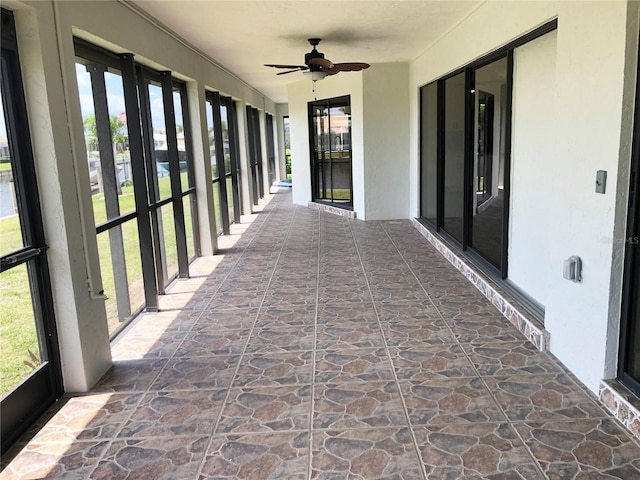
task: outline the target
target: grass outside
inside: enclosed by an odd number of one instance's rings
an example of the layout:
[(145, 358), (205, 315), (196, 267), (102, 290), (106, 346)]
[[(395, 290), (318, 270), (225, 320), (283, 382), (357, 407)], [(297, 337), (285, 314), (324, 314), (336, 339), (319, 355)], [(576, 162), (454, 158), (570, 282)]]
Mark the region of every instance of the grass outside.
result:
[[(36, 364), (29, 352), (38, 355), (39, 350), (31, 298), (26, 292), (30, 291), (26, 264), (2, 273), (0, 277), (0, 397), (7, 393), (18, 384), (35, 368)], [(130, 309), (134, 311), (144, 304), (144, 300), (137, 224), (137, 220), (131, 220), (121, 226), (130, 300)], [(105, 232), (97, 236), (104, 293), (109, 297), (106, 306), (110, 334), (122, 323), (118, 316), (109, 232)], [(177, 251), (173, 218), (173, 205), (165, 205), (161, 213), (168, 273), (169, 277), (177, 271)], [(0, 219), (0, 253), (5, 254), (23, 247), (19, 217), (15, 215)], [(124, 214), (135, 210), (133, 187), (122, 187), (122, 193), (119, 197), (120, 212)], [(94, 194), (92, 200), (96, 225), (107, 221), (104, 194)], [(187, 197), (184, 203), (189, 247), (193, 249), (192, 214)], [(169, 176), (158, 179), (161, 199), (169, 196), (171, 190)]]

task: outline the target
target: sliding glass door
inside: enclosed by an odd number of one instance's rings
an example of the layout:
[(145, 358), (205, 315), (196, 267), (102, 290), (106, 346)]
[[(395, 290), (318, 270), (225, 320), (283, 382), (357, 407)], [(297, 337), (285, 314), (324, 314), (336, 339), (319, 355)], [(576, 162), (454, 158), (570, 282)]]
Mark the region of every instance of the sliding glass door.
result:
[(309, 102), (309, 113), (312, 191), (312, 200), (318, 202), (327, 203), (347, 209), (353, 209), (352, 165), (351, 146), (351, 125), (350, 96)]
[(477, 66), (467, 68), (456, 74), (421, 88), (421, 180), (422, 184), (421, 218), (443, 232), (465, 250), (470, 249), (485, 262), (506, 277), (506, 225), (508, 202), (508, 180), (510, 104), (511, 54), (505, 54)]
[(638, 192), (640, 185), (640, 51), (638, 57), (635, 112), (630, 181), (625, 258), (625, 269), (622, 299), (621, 329), (619, 365), (618, 377), (622, 383), (640, 397), (640, 196)]
[(420, 88), (420, 219), (438, 232), (455, 247), (469, 252), (468, 257), (488, 274), (503, 279), (507, 278), (511, 135), (513, 56), (514, 49), (557, 29), (557, 21), (553, 20), (490, 54), (436, 81)]
[(509, 115), (509, 60), (506, 56), (473, 71), (472, 96), (473, 128), (471, 176), (472, 174), (472, 185), (470, 198), (471, 214), (469, 245), (499, 270), (503, 266), (505, 203), (505, 174), (508, 158), (505, 148), (507, 141), (507, 119)]

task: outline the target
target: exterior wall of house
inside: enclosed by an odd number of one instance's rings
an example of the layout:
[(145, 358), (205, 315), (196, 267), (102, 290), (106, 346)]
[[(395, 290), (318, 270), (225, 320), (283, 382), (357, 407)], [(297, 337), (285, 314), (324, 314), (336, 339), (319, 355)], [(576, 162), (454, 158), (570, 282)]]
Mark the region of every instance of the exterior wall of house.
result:
[(315, 83), (315, 94), (313, 90), (313, 83), (306, 79), (290, 84), (288, 90), (292, 163), (293, 191), (293, 202), (305, 206), (311, 199), (311, 169), (309, 149), (308, 103), (316, 99), (324, 99), (350, 95), (352, 124), (351, 129), (352, 156), (353, 194), (353, 209), (359, 218), (365, 218), (364, 165), (364, 138), (363, 89), (362, 72), (352, 72), (328, 77)]
[[(486, 2), (410, 64), (411, 125), (410, 130), (411, 183), (410, 216), (419, 215), (419, 87), (491, 52), (554, 18), (558, 18), (558, 30), (515, 50), (513, 113), (509, 271), (509, 279), (545, 307), (545, 327), (550, 335), (550, 350), (593, 391), (597, 391), (600, 379), (614, 377), (617, 342), (607, 341), (619, 335), (616, 322), (609, 322), (611, 301), (617, 301), (622, 273), (621, 264), (612, 262), (621, 239), (616, 236), (622, 229), (613, 230), (616, 208), (623, 208), (628, 193), (625, 182), (618, 181), (618, 170), (629, 165), (631, 136), (624, 133), (631, 124), (633, 112), (624, 107), (624, 98), (634, 99), (635, 75), (629, 75), (629, 64), (637, 61), (638, 9), (634, 2)], [(579, 254), (583, 262), (583, 281), (575, 284), (562, 278), (563, 259)], [(604, 195), (595, 193), (596, 170), (608, 171), (607, 190)]]
[(548, 278), (559, 269), (548, 270), (552, 266), (539, 260), (551, 257), (553, 248), (550, 235), (541, 234), (550, 228), (554, 231), (563, 230), (562, 218), (551, 215), (558, 200), (557, 195), (550, 195), (548, 190), (559, 188), (558, 182), (564, 181), (555, 175), (556, 147), (551, 140), (555, 137), (557, 125), (556, 98), (556, 68), (557, 30), (517, 48), (514, 53), (514, 82), (512, 108), (512, 140), (509, 239), (509, 280), (541, 305), (545, 306), (552, 302), (554, 291)]
[(368, 70), (328, 77), (317, 83), (315, 95), (312, 91), (312, 82), (305, 80), (291, 84), (288, 91), (291, 128), (291, 149), (294, 160), (292, 165), (294, 181), (293, 194), (294, 203), (305, 205), (311, 200), (311, 191), (307, 103), (317, 98), (322, 99), (351, 95), (352, 123), (352, 163), (354, 210), (360, 219), (373, 220), (407, 218), (409, 199), (409, 124), (408, 63), (373, 64)]
[(408, 63), (387, 63), (373, 65), (363, 72), (364, 104), (364, 150), (365, 218), (374, 220), (406, 218), (409, 199), (409, 120)]
[[(65, 390), (69, 392), (87, 391), (111, 365), (110, 349), (104, 301), (98, 293), (102, 290), (93, 214), (89, 186), (89, 176), (78, 90), (76, 82), (73, 37), (77, 36), (117, 53), (132, 52), (138, 62), (159, 70), (171, 70), (176, 77), (186, 81), (192, 129), (201, 240), (203, 255), (212, 254), (217, 249), (204, 100), (205, 89), (210, 87), (238, 101), (240, 157), (245, 192), (249, 192), (246, 138), (242, 113), (246, 103), (261, 109), (261, 131), (264, 171), (268, 171), (267, 162), (264, 111), (276, 115), (276, 104), (238, 78), (147, 19), (130, 6), (117, 2), (68, 2), (7, 0), (2, 6), (15, 12), (25, 90), (47, 241), (59, 338)], [(251, 204), (245, 197), (244, 207), (248, 213)]]

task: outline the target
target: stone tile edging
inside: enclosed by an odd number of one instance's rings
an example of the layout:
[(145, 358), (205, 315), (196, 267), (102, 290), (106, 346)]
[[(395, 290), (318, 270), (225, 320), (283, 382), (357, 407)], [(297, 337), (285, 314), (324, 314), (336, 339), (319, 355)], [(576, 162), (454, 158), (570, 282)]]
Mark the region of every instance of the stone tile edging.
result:
[(352, 219), (356, 219), (356, 211), (347, 210), (340, 208), (335, 207), (328, 205), (312, 202), (308, 202), (308, 208), (317, 210)]
[(490, 284), (476, 272), (462, 259), (429, 231), (427, 228), (414, 218), (412, 222), (415, 228), (458, 270), (500, 311), (502, 315), (522, 333), (535, 347), (541, 351), (547, 351), (549, 346), (549, 333), (527, 318), (511, 303)]
[(598, 396), (600, 401), (611, 414), (616, 418), (640, 441), (640, 401), (631, 394), (615, 380), (602, 380), (600, 384), (599, 394)]

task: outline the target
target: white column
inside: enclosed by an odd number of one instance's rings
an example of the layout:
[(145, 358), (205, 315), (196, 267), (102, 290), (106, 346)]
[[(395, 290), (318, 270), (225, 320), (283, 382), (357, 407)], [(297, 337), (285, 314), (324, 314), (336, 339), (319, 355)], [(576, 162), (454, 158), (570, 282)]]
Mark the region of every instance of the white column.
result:
[(187, 89), (191, 130), (192, 134), (193, 156), (197, 204), (201, 251), (202, 255), (213, 255), (217, 249), (217, 235), (215, 219), (215, 210), (213, 200), (211, 166), (208, 133), (208, 128), (206, 116), (206, 103), (204, 86), (196, 82), (188, 82)]

